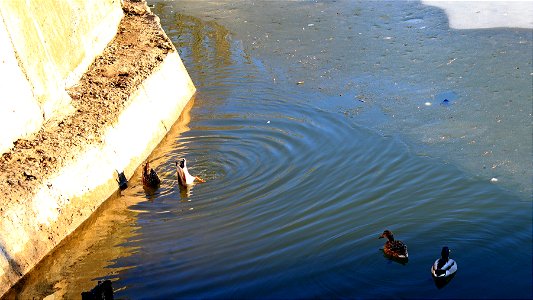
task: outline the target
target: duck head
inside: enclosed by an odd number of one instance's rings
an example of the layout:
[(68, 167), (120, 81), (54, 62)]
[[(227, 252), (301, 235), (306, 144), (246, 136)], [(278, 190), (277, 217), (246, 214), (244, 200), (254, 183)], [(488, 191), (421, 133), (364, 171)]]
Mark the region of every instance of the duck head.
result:
[(387, 230), (386, 230), (377, 238), (379, 239), (383, 238), (387, 238), (390, 241), (394, 241), (393, 233), (391, 231)]
[(450, 252), (449, 248), (446, 246), (442, 248), (441, 255), (442, 259), (446, 260), (446, 262), (449, 258), (449, 255), (451, 251)]

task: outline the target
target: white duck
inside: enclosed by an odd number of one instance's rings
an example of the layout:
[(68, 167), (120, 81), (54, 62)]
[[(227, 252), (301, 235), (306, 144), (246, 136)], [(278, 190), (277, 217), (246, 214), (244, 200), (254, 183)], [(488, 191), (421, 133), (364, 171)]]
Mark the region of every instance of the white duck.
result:
[(457, 270), (457, 263), (453, 259), (449, 258), (450, 249), (446, 246), (442, 248), (441, 254), (441, 258), (436, 260), (431, 268), (431, 272), (434, 278), (447, 278), (453, 275)]
[(180, 160), (176, 161), (176, 165), (178, 177), (178, 181), (180, 185), (185, 187), (189, 185), (192, 185), (195, 181), (196, 180), (199, 182), (204, 182), (206, 181), (197, 176), (192, 176), (188, 171), (185, 158), (181, 158)]

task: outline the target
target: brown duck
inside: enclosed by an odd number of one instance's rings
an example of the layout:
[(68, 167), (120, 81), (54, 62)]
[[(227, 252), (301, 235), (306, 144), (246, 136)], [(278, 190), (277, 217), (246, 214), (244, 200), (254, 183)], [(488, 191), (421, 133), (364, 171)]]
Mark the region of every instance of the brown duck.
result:
[(155, 171), (151, 168), (150, 167), (148, 162), (146, 162), (143, 168), (142, 175), (142, 181), (144, 186), (147, 187), (155, 189), (155, 188), (159, 187), (161, 181)]
[(386, 230), (378, 237), (381, 238), (387, 238), (387, 242), (385, 243), (383, 248), (384, 254), (390, 257), (399, 259), (404, 260), (408, 258), (408, 252), (407, 247), (402, 241), (396, 240), (395, 240), (392, 232), (388, 230)]

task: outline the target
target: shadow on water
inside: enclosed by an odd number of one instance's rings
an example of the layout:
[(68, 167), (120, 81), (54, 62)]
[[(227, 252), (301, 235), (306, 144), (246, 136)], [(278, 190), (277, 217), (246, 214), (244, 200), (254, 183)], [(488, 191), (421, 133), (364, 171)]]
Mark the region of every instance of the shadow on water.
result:
[(451, 281), (456, 275), (458, 273), (455, 273), (450, 276), (443, 278), (441, 278), (433, 277), (433, 282), (434, 280), (435, 286), (439, 289), (441, 289), (448, 285)]
[(392, 262), (397, 263), (402, 265), (406, 265), (409, 261), (409, 259), (407, 258), (399, 258), (387, 255), (383, 252), (383, 249), (380, 249), (384, 258)]
[(84, 300), (113, 300), (114, 298), (114, 293), (112, 285), (112, 282), (109, 280), (105, 280), (103, 281), (98, 281), (98, 283), (94, 288), (89, 291), (82, 292), (81, 295), (81, 299)]

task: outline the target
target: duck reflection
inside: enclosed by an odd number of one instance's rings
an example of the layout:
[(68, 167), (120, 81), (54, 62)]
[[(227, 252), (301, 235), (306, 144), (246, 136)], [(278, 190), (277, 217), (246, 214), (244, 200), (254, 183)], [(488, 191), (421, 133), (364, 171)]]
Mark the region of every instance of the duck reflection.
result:
[(194, 186), (190, 185), (189, 186), (185, 186), (179, 185), (180, 196), (182, 200), (186, 200), (191, 197), (192, 193), (192, 190)]
[(455, 277), (456, 273), (453, 274), (447, 277), (433, 277), (433, 278), (435, 285), (438, 289), (442, 289), (443, 288)]

